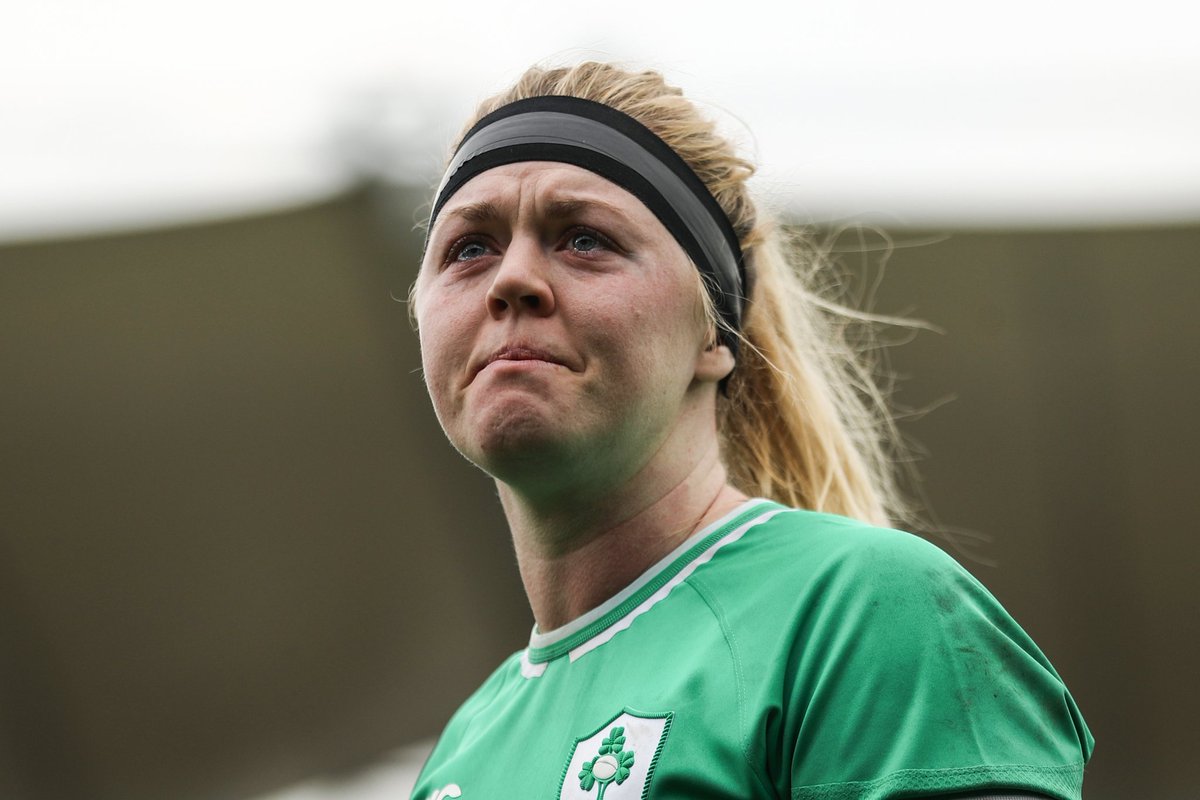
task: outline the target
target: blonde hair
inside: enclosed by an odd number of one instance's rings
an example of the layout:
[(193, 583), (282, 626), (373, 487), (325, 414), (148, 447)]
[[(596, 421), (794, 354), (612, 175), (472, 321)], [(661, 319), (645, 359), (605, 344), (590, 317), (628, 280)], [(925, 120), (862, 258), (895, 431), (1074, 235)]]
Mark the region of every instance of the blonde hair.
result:
[[(875, 382), (873, 367), (846, 334), (852, 325), (881, 319), (820, 296), (814, 281), (829, 264), (816, 247), (807, 247), (760, 211), (748, 192), (747, 182), (755, 169), (692, 103), (655, 71), (629, 71), (608, 63), (588, 62), (569, 67), (553, 68), (532, 67), (508, 90), (482, 102), (458, 139), (482, 117), (501, 106), (530, 97), (553, 95), (573, 96), (603, 103), (638, 120), (671, 146), (700, 177), (733, 224), (752, 280), (737, 364), (717, 408), (722, 454), (731, 484), (747, 494), (768, 497), (791, 506), (840, 514), (875, 524), (888, 524), (910, 518), (897, 486), (894, 457), (901, 443), (883, 393)], [(698, 282), (712, 325), (721, 324), (697, 272)]]

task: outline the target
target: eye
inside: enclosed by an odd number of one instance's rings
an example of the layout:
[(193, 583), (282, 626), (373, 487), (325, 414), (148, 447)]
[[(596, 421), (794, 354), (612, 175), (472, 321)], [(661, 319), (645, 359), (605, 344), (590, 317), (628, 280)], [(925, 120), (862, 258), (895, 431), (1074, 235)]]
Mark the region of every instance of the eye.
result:
[(615, 249), (611, 240), (595, 231), (588, 229), (575, 229), (569, 233), (566, 242), (568, 248), (581, 253), (589, 253), (604, 249)]
[(480, 258), (488, 254), (488, 248), (484, 243), (476, 239), (464, 238), (455, 242), (451, 247), (448, 254), (448, 261), (453, 261), (462, 262)]
[(586, 232), (582, 232), (571, 235), (570, 244), (573, 249), (586, 252), (599, 248), (601, 244), (598, 238), (590, 233)]

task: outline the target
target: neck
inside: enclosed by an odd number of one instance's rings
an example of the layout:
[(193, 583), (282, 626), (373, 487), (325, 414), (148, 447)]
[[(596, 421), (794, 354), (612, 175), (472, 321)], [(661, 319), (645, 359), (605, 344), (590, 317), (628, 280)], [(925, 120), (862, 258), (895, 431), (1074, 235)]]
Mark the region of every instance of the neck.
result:
[(504, 483), (498, 483), (500, 496), (513, 537), (522, 579), (539, 629), (545, 632), (562, 626), (618, 593), (697, 530), (725, 515), (746, 498), (730, 486), (714, 439), (711, 447), (674, 474), (657, 469), (653, 462), (616, 489), (596, 498), (581, 490), (567, 497), (533, 499)]

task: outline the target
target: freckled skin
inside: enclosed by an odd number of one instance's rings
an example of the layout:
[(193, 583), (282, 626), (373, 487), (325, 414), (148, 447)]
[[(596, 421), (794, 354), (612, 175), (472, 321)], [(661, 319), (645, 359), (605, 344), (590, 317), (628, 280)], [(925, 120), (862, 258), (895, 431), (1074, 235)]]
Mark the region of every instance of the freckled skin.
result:
[[(528, 162), (494, 168), (473, 178), (447, 202), (434, 226), (417, 285), (417, 315), (425, 377), (438, 418), (454, 446), (491, 475), (530, 494), (588, 490), (599, 496), (636, 476), (655, 455), (669, 450), (672, 458), (686, 457), (690, 430), (711, 430), (715, 382), (733, 367), (727, 352), (707, 350), (708, 328), (702, 319), (695, 270), (676, 241), (639, 199), (607, 180), (576, 166), (544, 162)], [(497, 361), (475, 372), (498, 349), (514, 343), (543, 352), (552, 362), (534, 359)], [(483, 203), (489, 204), (492, 215), (462, 213)]]

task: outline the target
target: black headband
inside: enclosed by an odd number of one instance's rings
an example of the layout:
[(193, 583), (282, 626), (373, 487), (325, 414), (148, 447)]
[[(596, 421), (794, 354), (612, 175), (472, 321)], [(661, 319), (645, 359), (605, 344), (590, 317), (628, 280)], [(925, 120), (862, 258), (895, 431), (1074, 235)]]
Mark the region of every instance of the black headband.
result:
[[(429, 222), (430, 231), (443, 204), (470, 179), (487, 170), (507, 164), (528, 161), (551, 161), (575, 165), (600, 175), (635, 195), (662, 223), (689, 256), (702, 275), (719, 316), (734, 333), (740, 331), (748, 283), (739, 243), (730, 221), (702, 181), (671, 147), (638, 121), (601, 103), (567, 96), (545, 96), (516, 101), (485, 116), (466, 133), (438, 189)], [(723, 329), (719, 331), (721, 342), (737, 354), (737, 336)]]

